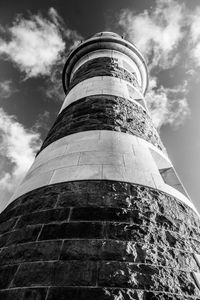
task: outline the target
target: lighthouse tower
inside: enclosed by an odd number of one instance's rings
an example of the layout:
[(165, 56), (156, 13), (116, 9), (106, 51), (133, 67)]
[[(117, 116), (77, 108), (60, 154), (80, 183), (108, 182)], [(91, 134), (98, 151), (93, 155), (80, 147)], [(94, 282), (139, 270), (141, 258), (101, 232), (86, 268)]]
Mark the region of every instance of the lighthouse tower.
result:
[(199, 216), (177, 175), (154, 126), (144, 98), (148, 85), (148, 73), (144, 58), (134, 45), (112, 32), (101, 32), (81, 43), (68, 56), (63, 73), (63, 84), (66, 96), (57, 118), (25, 178), (14, 194), (9, 204), (0, 216), (0, 299), (5, 300), (154, 300), (196, 300), (200, 298), (200, 221)]

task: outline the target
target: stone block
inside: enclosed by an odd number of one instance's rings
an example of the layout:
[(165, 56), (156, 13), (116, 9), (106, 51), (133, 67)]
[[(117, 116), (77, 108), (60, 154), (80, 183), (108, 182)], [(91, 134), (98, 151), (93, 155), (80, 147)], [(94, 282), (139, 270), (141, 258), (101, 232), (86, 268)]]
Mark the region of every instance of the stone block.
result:
[(52, 224), (44, 226), (41, 233), (39, 237), (39, 240), (64, 239), (73, 238), (85, 238), (83, 239), (92, 238), (103, 238), (104, 233), (103, 232), (103, 224), (99, 222), (72, 222), (70, 223)]
[(93, 165), (94, 164), (101, 164), (118, 165), (124, 165), (123, 156), (119, 154), (115, 153), (109, 153), (105, 151), (89, 151), (87, 152), (81, 152), (79, 163), (80, 165), (89, 164)]
[(56, 169), (69, 166), (73, 166), (78, 164), (79, 157), (79, 153), (71, 153), (67, 155), (63, 155), (59, 157), (51, 158), (53, 159), (46, 161), (48, 162), (44, 162), (35, 168), (30, 172), (28, 172), (26, 178), (29, 178), (35, 175), (36, 175), (47, 172), (56, 170)]
[[(100, 300), (109, 300), (120, 299), (120, 298), (124, 300), (141, 300), (143, 293), (142, 291), (137, 291), (132, 289), (114, 288), (109, 288), (91, 287), (93, 288), (87, 287), (75, 287), (77, 288), (69, 287), (62, 287), (58, 288), (51, 288), (49, 292), (47, 300), (67, 299), (80, 300), (95, 300), (93, 299)], [(172, 300), (172, 298), (170, 299), (168, 300)]]
[(20, 289), (12, 289), (1, 291), (0, 292), (0, 299), (3, 300), (44, 300), (46, 299), (46, 295), (47, 289), (43, 288), (22, 288)]
[(96, 285), (97, 275), (97, 269), (96, 262), (86, 261), (66, 261), (62, 262), (59, 262), (55, 264), (54, 276), (55, 276), (54, 280), (54, 285), (57, 286), (94, 286)]
[(32, 166), (29, 170), (29, 172), (36, 168), (40, 165), (52, 159), (57, 158), (61, 156), (65, 153), (67, 146), (66, 144), (61, 146), (58, 145), (58, 147), (54, 149), (53, 148), (54, 145), (50, 144), (49, 146), (44, 149), (44, 150), (39, 153), (35, 159), (35, 160)]
[(124, 262), (101, 262), (99, 269), (98, 286), (119, 287), (140, 289), (149, 290), (160, 291), (179, 294), (184, 291), (184, 294), (190, 296), (199, 296), (199, 292), (195, 285), (190, 273), (177, 271), (171, 269), (148, 265), (142, 265)]
[(36, 240), (41, 229), (41, 226), (27, 226), (26, 228), (15, 230), (6, 236), (6, 239), (3, 244), (4, 246), (15, 245), (20, 243), (31, 242)]
[(101, 171), (102, 168), (101, 165), (80, 165), (78, 166), (66, 167), (59, 169), (55, 170), (50, 182), (50, 184), (53, 184), (66, 181), (86, 180), (95, 179), (100, 179), (102, 178)]
[(59, 198), (57, 205), (57, 207), (65, 207), (76, 206), (74, 207), (87, 206), (88, 204), (89, 195), (88, 193), (83, 191), (83, 193), (72, 193), (74, 192), (68, 193), (63, 193)]
[(113, 223), (111, 222), (106, 224), (106, 230), (107, 238), (112, 239), (124, 240), (137, 242), (144, 241), (148, 243), (156, 245), (156, 246), (174, 248), (186, 251), (192, 252), (195, 247), (190, 240), (185, 238), (183, 239), (182, 235), (175, 232), (169, 231), (162, 228), (157, 228), (156, 224), (152, 226), (153, 225), (147, 226), (142, 226), (137, 224), (133, 224)]
[(88, 151), (93, 151), (98, 150), (98, 140), (94, 140), (89, 138), (90, 134), (90, 131), (86, 131), (88, 132), (85, 132), (85, 139), (79, 140), (77, 135), (77, 139), (74, 141), (70, 143), (67, 149), (67, 154), (70, 153), (74, 153), (78, 152), (78, 154), (81, 150), (81, 152)]
[(4, 265), (17, 264), (24, 262), (34, 261), (38, 261), (45, 260), (43, 261), (52, 260), (57, 260), (59, 257), (61, 250), (61, 241), (49, 241), (47, 242), (35, 242), (23, 244), (19, 244), (11, 247), (3, 248), (1, 252), (0, 253), (0, 265)]
[(118, 241), (112, 240), (114, 241), (104, 240), (65, 240), (62, 250), (61, 256), (60, 260), (116, 260), (126, 260), (126, 242)]
[(0, 289), (4, 289), (8, 288), (13, 279), (18, 267), (17, 265), (12, 265), (14, 266), (6, 266), (0, 267)]
[[(24, 214), (24, 212), (29, 213), (36, 211), (38, 211), (48, 209), (54, 207), (58, 197), (58, 192), (57, 194), (54, 188), (53, 190), (50, 186), (47, 191), (46, 187), (43, 187), (38, 190), (34, 190), (16, 199), (15, 201), (19, 202), (20, 201), (19, 205), (16, 205), (16, 207), (12, 209), (11, 205), (12, 201), (7, 210), (8, 211), (3, 211), (0, 216), (0, 223), (4, 222), (12, 218), (17, 219), (14, 217), (18, 217)], [(11, 208), (10, 210), (8, 209)]]
[(11, 230), (12, 230), (16, 223), (18, 219), (19, 218), (13, 218), (9, 220), (1, 223), (0, 226), (0, 234), (6, 233), (7, 232)]
[(23, 287), (42, 286), (48, 286), (54, 283), (54, 274), (55, 266), (53, 262), (36, 262), (34, 263), (25, 263), (20, 265), (18, 270), (12, 283), (12, 287)]
[(122, 181), (126, 181), (125, 167), (121, 166), (109, 165), (103, 165), (103, 174), (102, 179), (107, 180), (113, 180)]
[(154, 292), (149, 291), (145, 291), (144, 294), (144, 299), (147, 300), (191, 300), (195, 299), (198, 300), (197, 298), (185, 296), (185, 298), (181, 293), (181, 295), (170, 293), (171, 294), (167, 293), (159, 292), (152, 291)]
[(125, 222), (129, 222), (131, 217), (131, 214), (129, 210), (122, 209), (118, 208), (114, 208), (92, 207), (82, 207), (78, 208), (74, 208), (72, 211), (71, 215), (70, 220), (75, 221), (108, 221)]
[(52, 209), (36, 212), (30, 214), (26, 214), (20, 217), (20, 218), (15, 228), (20, 228), (24, 227), (28, 225), (45, 224), (51, 223), (54, 222), (58, 222), (67, 221), (68, 219), (70, 209), (68, 208), (64, 208), (66, 209)]

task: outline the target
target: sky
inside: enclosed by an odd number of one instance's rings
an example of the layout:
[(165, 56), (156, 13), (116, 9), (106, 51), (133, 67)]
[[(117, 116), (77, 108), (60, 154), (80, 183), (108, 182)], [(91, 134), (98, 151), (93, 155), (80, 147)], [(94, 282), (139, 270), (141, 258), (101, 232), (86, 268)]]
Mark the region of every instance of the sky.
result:
[(100, 31), (114, 31), (135, 44), (145, 57), (149, 70), (150, 80), (146, 100), (154, 122), (175, 168), (182, 182), (199, 212), (200, 212), (200, 184), (199, 180), (200, 166), (200, 103), (199, 99), (200, 91), (200, 0), (194, 0), (100, 0), (43, 0), (26, 1), (22, 0), (0, 0), (0, 7), (0, 211), (5, 207), (14, 191), (25, 175), (50, 128), (55, 120), (64, 98), (61, 82), (62, 67), (70, 50), (83, 40)]

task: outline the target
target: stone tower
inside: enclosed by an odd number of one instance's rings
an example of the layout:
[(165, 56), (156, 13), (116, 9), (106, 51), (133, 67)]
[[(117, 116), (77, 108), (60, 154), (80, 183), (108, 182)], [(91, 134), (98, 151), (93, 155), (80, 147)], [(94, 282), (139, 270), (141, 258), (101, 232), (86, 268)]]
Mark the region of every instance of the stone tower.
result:
[(147, 68), (142, 56), (135, 46), (114, 33), (103, 32), (95, 35), (79, 45), (69, 54), (63, 73), (63, 81), (66, 97), (58, 116), (27, 175), (13, 196), (8, 206), (0, 216), (0, 300), (7, 300), (133, 300), (192, 300), (200, 298), (200, 237), (199, 232), (200, 220), (195, 208), (184, 189), (168, 157), (150, 117), (144, 97), (148, 84)]

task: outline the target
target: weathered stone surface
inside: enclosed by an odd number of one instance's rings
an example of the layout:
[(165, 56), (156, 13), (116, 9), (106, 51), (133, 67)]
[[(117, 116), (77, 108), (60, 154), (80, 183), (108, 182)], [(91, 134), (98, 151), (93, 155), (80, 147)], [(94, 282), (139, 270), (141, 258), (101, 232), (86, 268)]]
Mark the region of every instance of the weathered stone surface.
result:
[(17, 265), (12, 265), (14, 266), (10, 266), (0, 267), (0, 289), (4, 289), (8, 287), (13, 279), (18, 267)]
[(45, 298), (47, 289), (43, 288), (27, 288), (11, 289), (0, 292), (0, 299), (3, 300), (64, 300), (68, 299), (79, 300), (114, 300), (118, 299), (127, 300), (199, 300), (199, 298), (189, 297), (186, 298), (182, 295), (176, 295), (164, 293), (152, 292), (147, 292), (139, 291), (132, 289), (103, 288), (95, 287), (97, 288), (77, 287), (57, 287), (53, 288), (50, 288), (47, 298)]
[(44, 300), (46, 299), (46, 295), (47, 289), (43, 288), (23, 288), (21, 289), (12, 289), (1, 291), (0, 292), (0, 299), (3, 300)]
[(27, 225), (27, 224), (31, 225), (40, 224), (46, 224), (50, 223), (55, 222), (67, 221), (68, 219), (70, 209), (68, 208), (64, 208), (66, 209), (53, 209), (42, 211), (36, 212), (29, 214), (24, 215), (20, 218), (15, 227), (16, 228), (21, 228)]
[(193, 279), (190, 273), (175, 270), (171, 269), (154, 266), (145, 264), (136, 264), (124, 262), (101, 262), (99, 269), (98, 286), (117, 287), (134, 288), (138, 289), (147, 290), (162, 291), (181, 294), (184, 290), (184, 294), (191, 296), (200, 296), (200, 292), (194, 283)]
[(41, 233), (39, 237), (39, 240), (64, 239), (73, 238), (103, 238), (103, 224), (99, 222), (74, 222), (70, 223), (66, 223), (45, 225), (43, 228)]
[[(70, 220), (77, 221), (107, 221), (107, 220), (119, 222), (130, 222), (132, 215), (130, 210), (126, 210), (118, 208), (104, 207), (80, 207), (78, 208), (74, 208), (72, 211), (71, 215)], [(142, 222), (141, 219), (140, 222)]]
[[(62, 288), (51, 288), (49, 292), (47, 300), (59, 300), (63, 299), (84, 300), (116, 300), (120, 299), (121, 300), (143, 300), (143, 292), (141, 291), (137, 291), (129, 289), (123, 289), (102, 288), (97, 287), (91, 288), (84, 288), (80, 287), (73, 288), (66, 287)], [(171, 299), (168, 300), (172, 300), (172, 297)]]
[(186, 296), (185, 298), (181, 293), (181, 295), (177, 294), (173, 294), (160, 292), (144, 292), (144, 298), (141, 300), (145, 299), (143, 300), (193, 300), (191, 299), (195, 300), (199, 300), (199, 298)]
[(60, 187), (56, 194), (53, 186), (50, 187), (46, 186), (48, 187), (44, 187), (41, 189), (37, 189), (30, 192), (22, 196), (17, 199), (6, 208), (0, 215), (0, 224), (5, 221), (11, 218), (18, 216), (23, 215), (26, 213), (47, 209), (54, 207), (55, 204), (57, 200), (60, 191)]
[[(91, 209), (115, 208), (124, 209), (125, 214), (131, 214), (135, 219), (134, 223), (139, 224), (148, 225), (151, 223), (156, 223), (156, 225), (169, 230), (176, 231), (191, 238), (199, 238), (200, 221), (196, 213), (190, 208), (174, 198), (160, 191), (151, 188), (123, 182), (105, 181), (82, 181), (61, 183), (47, 186), (30, 192), (17, 199), (7, 207), (6, 211), (1, 213), (0, 218), (0, 224), (5, 222), (12, 221), (15, 216), (23, 215), (22, 220), (27, 214), (41, 211), (52, 210), (53, 207), (58, 208), (79, 207), (83, 210), (86, 210), (82, 207), (87, 207)], [(27, 221), (29, 225), (31, 220)], [(5, 234), (0, 236), (5, 236)]]
[(57, 261), (59, 262), (50, 262), (28, 263), (20, 265), (13, 282), (11, 287), (21, 287), (25, 286), (29, 287), (37, 285), (44, 286), (90, 286), (94, 286), (96, 283), (97, 273), (97, 267), (95, 262), (86, 261), (84, 262), (80, 262), (75, 261), (65, 262)]
[(0, 228), (0, 234), (6, 233), (8, 231), (12, 230), (16, 223), (18, 219), (19, 218), (13, 218), (9, 220), (1, 223)]
[(3, 248), (0, 254), (0, 265), (18, 264), (23, 262), (47, 260), (56, 260), (58, 259), (60, 255), (60, 251), (62, 242), (60, 241), (49, 241), (47, 242), (36, 242), (21, 244), (16, 245), (11, 247)]
[(97, 273), (97, 267), (96, 262), (86, 261), (70, 261), (68, 262), (67, 261), (63, 262), (55, 263), (55, 285), (58, 286), (94, 286), (96, 285)]
[(171, 268), (184, 270), (191, 271), (199, 271), (199, 268), (195, 259), (192, 253), (186, 252), (176, 249), (164, 247), (161, 245), (150, 244), (146, 242), (142, 241), (139, 244), (134, 241), (106, 240), (82, 240), (65, 240), (62, 250), (60, 258), (62, 260), (108, 260), (125, 261), (137, 263), (141, 263), (161, 266), (165, 266)]
[[(0, 295), (4, 299), (37, 299), (42, 299), (46, 293), (44, 286), (51, 287), (47, 295), (47, 299), (93, 299), (126, 299), (151, 300), (200, 299), (199, 292), (191, 273), (200, 271), (193, 254), (200, 253), (199, 219), (193, 210), (173, 197), (155, 189), (123, 182), (90, 180), (86, 181), (60, 183), (37, 189), (17, 199), (0, 215), (3, 233), (0, 237), (0, 285), (2, 277), (3, 290)], [(37, 286), (36, 292), (29, 288)]]
[(131, 224), (117, 223), (111, 222), (106, 224), (105, 232), (108, 239), (125, 240), (131, 241), (133, 240), (136, 242), (144, 241), (147, 243), (153, 244), (157, 246), (175, 248), (182, 249), (185, 251), (191, 251), (193, 250), (190, 243), (188, 239), (183, 240), (182, 236), (181, 236), (174, 232), (171, 232), (156, 228), (155, 226), (144, 227), (140, 225), (135, 224)]
[(102, 57), (98, 58), (92, 59), (80, 66), (74, 74), (69, 87), (70, 89), (83, 80), (97, 76), (110, 76), (122, 79), (130, 83), (134, 86), (141, 90), (137, 81), (137, 78), (135, 73), (131, 73), (129, 72), (125, 69), (119, 66), (118, 59), (107, 57)]
[(52, 284), (54, 280), (54, 263), (52, 262), (39, 262), (35, 263), (25, 263), (20, 265), (18, 270), (12, 283), (11, 287), (22, 287), (41, 286), (47, 286), (52, 285)]
[(53, 126), (49, 132), (40, 150), (40, 151), (53, 142), (67, 135), (79, 132), (91, 130), (108, 130), (122, 132), (137, 136), (151, 143), (160, 149), (164, 149), (164, 148), (157, 132), (149, 116), (146, 111), (135, 103), (124, 98), (112, 95), (93, 95), (81, 99), (73, 103), (64, 109), (58, 116)]
[(126, 260), (125, 256), (126, 242), (120, 241), (97, 240), (65, 240), (62, 250), (60, 258), (62, 260), (117, 260)]
[(20, 243), (22, 243), (34, 241), (36, 240), (41, 229), (41, 226), (28, 226), (24, 228), (23, 229), (11, 231), (10, 233), (7, 233), (1, 236), (0, 237), (0, 247), (3, 247)]

